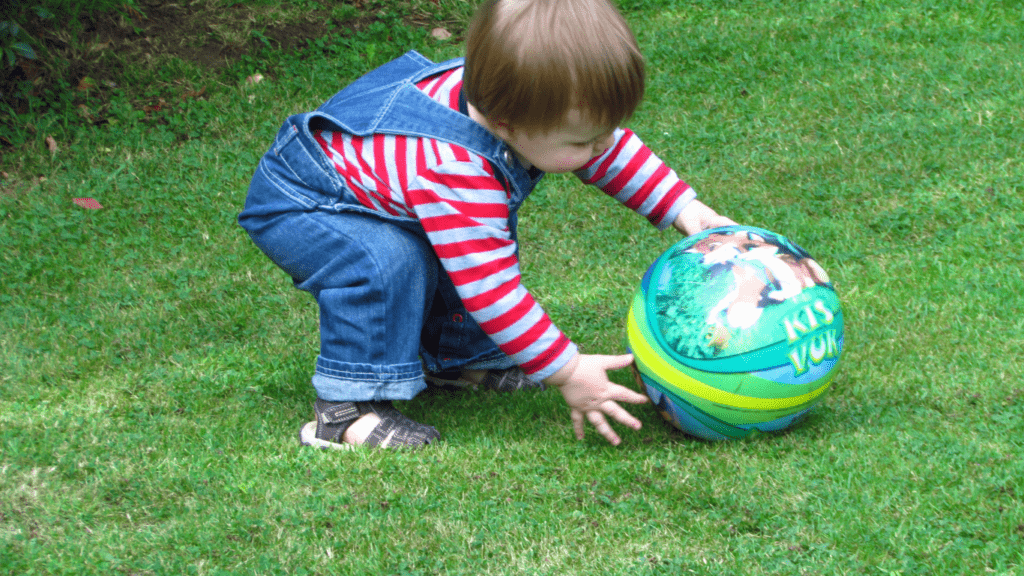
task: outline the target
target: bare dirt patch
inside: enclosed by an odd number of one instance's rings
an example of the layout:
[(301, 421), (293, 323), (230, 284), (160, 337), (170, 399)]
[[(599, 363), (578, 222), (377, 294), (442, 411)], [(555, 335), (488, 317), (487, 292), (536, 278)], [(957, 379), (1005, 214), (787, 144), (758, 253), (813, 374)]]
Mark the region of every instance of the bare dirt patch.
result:
[[(322, 37), (328, 33), (330, 14), (310, 12), (281, 21), (267, 8), (239, 5), (223, 8), (213, 3), (176, 3), (157, 0), (139, 0), (138, 10), (89, 16), (80, 20), (80, 28), (75, 31), (56, 29), (52, 23), (35, 18), (23, 24), (45, 46), (47, 63), (22, 59), (8, 75), (7, 81), (28, 80), (39, 86), (51, 83), (55, 74), (60, 74), (74, 87), (85, 77), (97, 82), (115, 82), (120, 75), (118, 60), (131, 62), (162, 61), (171, 56), (211, 69), (225, 66), (243, 55), (256, 53), (268, 47), (287, 50), (305, 45), (309, 40)], [(102, 57), (109, 50), (119, 55), (118, 59)], [(354, 28), (363, 25), (357, 20), (345, 24)]]
[[(235, 58), (264, 48), (264, 44), (275, 49), (289, 49), (305, 45), (310, 40), (324, 36), (330, 29), (327, 23), (330, 13), (307, 12), (302, 20), (276, 21), (264, 10), (242, 5), (220, 8), (211, 4), (203, 5), (185, 5), (154, 0), (142, 0), (139, 4), (141, 11), (128, 15), (110, 15), (88, 23), (85, 35), (92, 35), (94, 44), (117, 50), (174, 56), (207, 67), (213, 68), (225, 65)], [(359, 26), (359, 22), (352, 22), (351, 26)]]
[[(89, 123), (105, 123), (107, 102), (115, 89), (130, 92), (133, 106), (148, 113), (173, 99), (201, 97), (206, 88), (182, 84), (171, 94), (163, 94), (156, 88), (128, 84), (124, 69), (135, 66), (158, 71), (178, 59), (215, 72), (247, 56), (257, 58), (268, 50), (298, 50), (332, 33), (345, 34), (364, 29), (375, 21), (377, 11), (390, 5), (379, 0), (352, 0), (312, 10), (297, 10), (293, 4), (263, 5), (245, 2), (225, 7), (223, 0), (136, 0), (136, 8), (120, 13), (95, 14), (78, 19), (74, 28), (55, 25), (59, 18), (44, 20), (26, 13), (22, 25), (40, 43), (39, 59), (19, 59), (13, 68), (0, 67), (0, 103), (23, 118), (0, 117), (0, 127), (9, 126), (34, 132), (33, 121), (23, 116), (62, 101), (61, 110), (74, 109), (74, 114)], [(430, 26), (429, 17), (407, 19), (407, 23), (418, 26)], [(0, 134), (0, 150), (17, 143)]]

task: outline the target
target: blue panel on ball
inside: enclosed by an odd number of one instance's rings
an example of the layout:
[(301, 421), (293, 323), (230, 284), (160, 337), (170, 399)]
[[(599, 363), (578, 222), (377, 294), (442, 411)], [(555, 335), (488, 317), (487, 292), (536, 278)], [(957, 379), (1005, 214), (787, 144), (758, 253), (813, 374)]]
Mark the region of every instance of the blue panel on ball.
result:
[(677, 428), (683, 432), (702, 439), (711, 440), (725, 440), (730, 438), (719, 433), (703, 424), (680, 407), (687, 404), (672, 402), (668, 396), (655, 387), (646, 384), (646, 392), (658, 411)]

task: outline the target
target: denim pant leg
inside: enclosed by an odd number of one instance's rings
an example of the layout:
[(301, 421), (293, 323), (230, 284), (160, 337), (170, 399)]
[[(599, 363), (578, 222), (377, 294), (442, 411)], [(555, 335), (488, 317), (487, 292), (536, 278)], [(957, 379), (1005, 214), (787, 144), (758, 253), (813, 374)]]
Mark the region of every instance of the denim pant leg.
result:
[(321, 347), (312, 381), (319, 398), (332, 401), (405, 400), (413, 397), (425, 387), (419, 354), (421, 333), (428, 307), (433, 300), (437, 283), (436, 257), (424, 239), (399, 225), (359, 212), (315, 210), (306, 212), (291, 212), (243, 222), (254, 242), (279, 266), (291, 275), (297, 287), (312, 294), (319, 305)]

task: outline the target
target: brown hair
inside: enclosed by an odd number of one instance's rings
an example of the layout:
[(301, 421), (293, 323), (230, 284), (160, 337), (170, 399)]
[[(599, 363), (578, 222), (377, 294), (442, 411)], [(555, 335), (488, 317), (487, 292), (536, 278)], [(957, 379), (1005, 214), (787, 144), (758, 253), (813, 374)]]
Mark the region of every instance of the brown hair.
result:
[(586, 118), (600, 126), (614, 127), (630, 118), (642, 99), (644, 88), (644, 62), (632, 31), (610, 0), (487, 0), (478, 8), (468, 31), (463, 88), (468, 101), (490, 120), (503, 122), (530, 132), (538, 130), (545, 132), (561, 125), (572, 108), (580, 108)]

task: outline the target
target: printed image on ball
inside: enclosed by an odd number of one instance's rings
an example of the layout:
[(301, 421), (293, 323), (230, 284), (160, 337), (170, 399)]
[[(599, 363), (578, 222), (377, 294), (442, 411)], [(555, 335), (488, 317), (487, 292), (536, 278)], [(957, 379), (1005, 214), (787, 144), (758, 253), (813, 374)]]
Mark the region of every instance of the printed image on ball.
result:
[(825, 271), (801, 248), (781, 235), (750, 226), (730, 226), (708, 230), (682, 240), (665, 252), (648, 268), (634, 297), (627, 320), (628, 346), (634, 355), (636, 377), (663, 417), (685, 433), (711, 440), (744, 438), (755, 430), (763, 432), (783, 430), (806, 416), (831, 385), (843, 346), (843, 319), (839, 301)]

